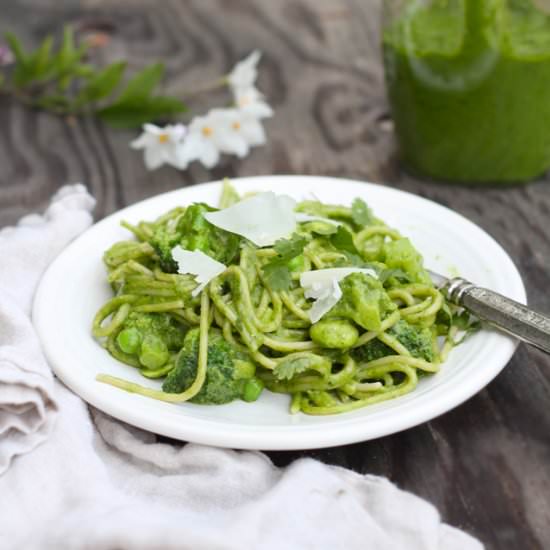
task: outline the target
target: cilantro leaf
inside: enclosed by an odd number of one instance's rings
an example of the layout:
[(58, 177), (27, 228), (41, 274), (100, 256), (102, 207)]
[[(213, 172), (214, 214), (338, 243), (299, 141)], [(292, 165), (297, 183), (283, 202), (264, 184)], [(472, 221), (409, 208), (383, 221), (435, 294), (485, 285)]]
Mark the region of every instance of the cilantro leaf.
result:
[(364, 263), (359, 252), (354, 243), (352, 233), (343, 226), (339, 226), (336, 232), (330, 236), (330, 242), (337, 250), (344, 253), (349, 261), (355, 266), (362, 266)]
[(472, 316), (465, 310), (459, 314), (453, 316), (452, 321), (452, 325), (456, 327), (460, 330), (468, 330), (471, 324), (471, 320)]
[(298, 358), (288, 361), (284, 361), (280, 363), (274, 368), (273, 373), (277, 379), (282, 380), (289, 380), (297, 374), (299, 374), (305, 371), (309, 368), (309, 361), (305, 358)]
[(301, 254), (307, 242), (306, 238), (295, 234), (289, 239), (280, 239), (275, 243), (274, 248), (275, 250), (284, 260), (288, 261)]
[(454, 345), (457, 345), (463, 342), (470, 336), (481, 329), (482, 325), (480, 320), (465, 310), (459, 314), (452, 317), (451, 326), (457, 327), (462, 333), (458, 339), (454, 341)]
[(323, 378), (327, 379), (331, 372), (331, 360), (325, 357), (310, 353), (300, 354), (290, 355), (277, 364), (273, 371), (276, 378), (280, 380), (290, 380), (296, 375), (304, 372), (308, 370), (313, 370), (319, 372)]
[(307, 239), (295, 233), (290, 239), (280, 239), (274, 244), (274, 249), (278, 255), (263, 266), (263, 272), (271, 288), (276, 291), (282, 291), (290, 289), (291, 278), (289, 262), (302, 253), (307, 241)]
[(348, 230), (342, 226), (339, 226), (336, 232), (330, 237), (330, 241), (332, 245), (336, 248), (341, 251), (346, 251), (353, 254), (360, 255), (354, 243), (352, 234)]
[(268, 283), (272, 290), (277, 291), (284, 291), (290, 289), (291, 279), (290, 270), (286, 264), (277, 260), (273, 260), (263, 267), (263, 271)]
[(436, 316), (436, 327), (439, 335), (447, 335), (452, 326), (460, 331), (458, 338), (453, 341), (453, 345), (457, 345), (461, 343), (470, 336), (478, 331), (482, 328), (482, 324), (479, 319), (465, 310), (460, 310), (454, 313), (447, 303), (444, 304)]
[(372, 224), (375, 218), (371, 210), (365, 202), (359, 198), (355, 198), (352, 204), (352, 213), (351, 211), (352, 218), (355, 224), (362, 226)]

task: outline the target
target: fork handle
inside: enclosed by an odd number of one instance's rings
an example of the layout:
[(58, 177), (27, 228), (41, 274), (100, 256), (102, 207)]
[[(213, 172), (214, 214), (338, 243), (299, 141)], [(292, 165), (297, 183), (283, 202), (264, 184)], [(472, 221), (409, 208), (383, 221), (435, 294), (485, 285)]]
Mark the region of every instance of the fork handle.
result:
[(463, 307), (482, 320), (550, 354), (550, 317), (536, 312), (517, 302), (490, 290), (475, 285), (462, 278), (453, 278), (446, 286), (447, 294), (451, 302)]

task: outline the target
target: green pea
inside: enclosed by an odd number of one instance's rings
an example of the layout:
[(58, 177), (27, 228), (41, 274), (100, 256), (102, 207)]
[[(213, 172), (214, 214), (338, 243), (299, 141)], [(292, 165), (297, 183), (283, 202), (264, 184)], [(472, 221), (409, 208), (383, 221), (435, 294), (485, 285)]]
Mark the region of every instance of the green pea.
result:
[(251, 362), (246, 360), (240, 359), (234, 359), (233, 363), (234, 367), (234, 379), (238, 380), (241, 379), (247, 379), (252, 378), (255, 374), (256, 369), (255, 365)]
[(305, 266), (305, 260), (303, 255), (299, 255), (291, 259), (288, 263), (288, 267), (291, 271), (295, 272), (296, 271), (303, 271), (303, 270)]
[(117, 336), (116, 340), (119, 347), (124, 353), (130, 354), (134, 354), (138, 352), (141, 342), (141, 335), (139, 331), (135, 328), (128, 328), (121, 331)]
[(243, 390), (242, 396), (242, 400), (248, 402), (252, 402), (257, 400), (260, 396), (264, 388), (264, 384), (259, 378), (253, 377), (246, 381)]
[(150, 369), (157, 369), (163, 366), (169, 360), (169, 352), (166, 345), (160, 337), (153, 335), (146, 335), (141, 344), (141, 349), (139, 357), (139, 360), (142, 365)]
[(359, 336), (357, 328), (349, 321), (341, 319), (333, 320), (322, 320), (315, 324), (310, 329), (310, 336), (313, 341), (322, 347), (340, 349), (346, 349), (351, 347), (357, 340)]

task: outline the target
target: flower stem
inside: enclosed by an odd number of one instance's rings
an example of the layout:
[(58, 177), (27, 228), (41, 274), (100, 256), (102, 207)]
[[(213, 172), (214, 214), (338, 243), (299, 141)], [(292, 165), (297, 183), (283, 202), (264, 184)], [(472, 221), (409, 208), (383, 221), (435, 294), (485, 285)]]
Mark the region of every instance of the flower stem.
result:
[(186, 90), (179, 94), (181, 98), (186, 98), (193, 97), (199, 95), (203, 93), (210, 92), (218, 89), (227, 85), (227, 77), (223, 76), (212, 81), (202, 84), (197, 87)]

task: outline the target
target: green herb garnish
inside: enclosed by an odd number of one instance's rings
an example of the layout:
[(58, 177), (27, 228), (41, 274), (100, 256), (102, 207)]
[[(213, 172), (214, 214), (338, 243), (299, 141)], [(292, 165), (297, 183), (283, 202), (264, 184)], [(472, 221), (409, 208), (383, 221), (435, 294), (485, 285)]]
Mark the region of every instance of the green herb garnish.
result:
[(184, 105), (178, 98), (154, 94), (164, 74), (164, 66), (160, 63), (149, 65), (134, 75), (123, 85), (123, 79), (127, 64), (121, 60), (104, 67), (95, 66), (88, 58), (88, 46), (86, 41), (76, 45), (72, 28), (66, 25), (59, 47), (55, 49), (53, 36), (49, 34), (35, 51), (26, 52), (18, 38), (11, 32), (6, 33), (5, 38), (15, 58), (15, 63), (9, 72), (0, 74), (0, 92), (12, 95), (24, 104), (60, 115), (74, 115), (94, 114), (110, 125), (116, 127), (138, 127), (144, 123), (168, 117), (186, 110)]
[(289, 265), (290, 261), (302, 254), (304, 248), (307, 243), (306, 238), (294, 233), (290, 239), (281, 239), (276, 242), (273, 248), (277, 252), (277, 256), (263, 266), (263, 272), (270, 286), (273, 290), (280, 291), (289, 290), (291, 281), (291, 269)]

